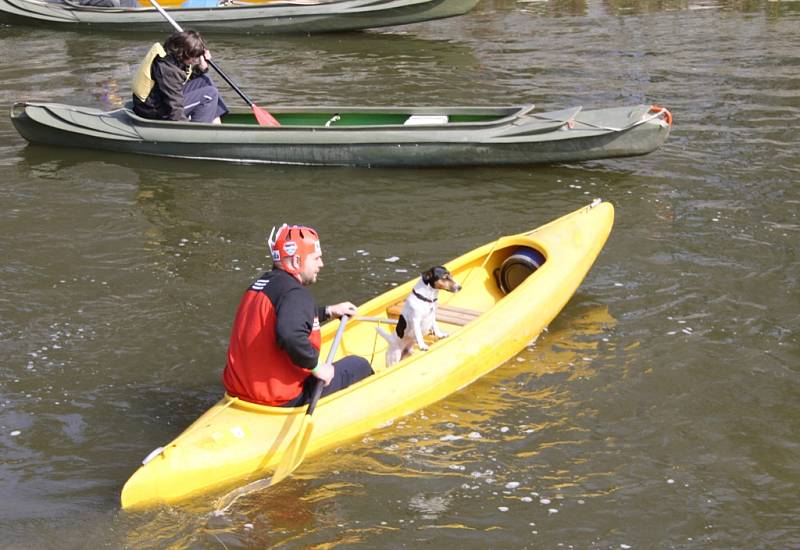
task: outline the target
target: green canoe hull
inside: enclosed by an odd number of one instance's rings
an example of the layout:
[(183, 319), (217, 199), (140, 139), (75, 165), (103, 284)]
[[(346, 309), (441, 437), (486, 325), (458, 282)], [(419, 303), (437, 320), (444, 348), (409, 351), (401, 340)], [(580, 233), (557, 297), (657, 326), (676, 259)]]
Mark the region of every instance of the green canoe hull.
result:
[[(181, 8), (169, 10), (183, 26), (205, 33), (265, 34), (292, 33), (317, 33), (355, 30), (408, 24), (462, 15), (475, 7), (477, 0), (286, 0), (257, 4), (237, 4), (208, 8)], [(163, 32), (165, 27), (163, 17), (153, 8), (102, 8), (36, 0), (0, 0), (0, 21), (15, 24), (37, 25), (69, 30), (134, 31), (139, 32), (146, 31)]]
[(669, 135), (671, 118), (667, 110), (644, 105), (592, 110), (577, 108), (537, 113), (531, 105), (512, 107), (428, 107), (406, 108), (330, 107), (274, 107), (269, 110), (281, 123), (280, 127), (259, 127), (249, 111), (235, 110), (219, 125), (148, 120), (139, 117), (126, 108), (105, 112), (96, 109), (49, 103), (17, 103), (12, 109), (11, 118), (18, 132), (31, 143), (170, 157), (251, 163), (350, 166), (386, 166), (409, 167), (502, 165), (572, 162), (647, 154), (660, 146)]

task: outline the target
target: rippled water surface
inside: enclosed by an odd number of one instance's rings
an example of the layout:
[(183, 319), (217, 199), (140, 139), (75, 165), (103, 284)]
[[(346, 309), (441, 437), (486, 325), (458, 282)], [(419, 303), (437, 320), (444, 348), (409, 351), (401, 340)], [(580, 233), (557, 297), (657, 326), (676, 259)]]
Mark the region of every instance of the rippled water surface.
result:
[[(266, 547), (655, 548), (800, 548), (800, 344), (799, 255), (800, 157), (800, 2), (587, 2), (486, 0), (464, 17), (381, 31), (308, 37), (212, 37), (209, 41), (216, 58), (259, 104), (468, 105), (535, 103), (543, 108), (657, 103), (671, 108), (676, 122), (667, 144), (646, 157), (572, 165), (494, 169), (396, 170), (237, 166), (27, 146), (6, 117), (0, 120), (0, 444), (0, 546), (7, 548), (262, 548)], [(245, 497), (224, 516), (210, 515), (210, 498), (138, 513), (119, 511), (119, 490), (143, 457), (178, 433), (221, 396), (220, 378), (230, 325), (240, 294), (265, 265), (264, 231), (282, 221), (313, 223), (321, 229), (327, 264), (313, 292), (321, 302), (344, 299), (361, 302), (428, 265), (441, 262), (498, 236), (537, 226), (596, 197), (611, 201), (618, 211), (613, 235), (581, 288), (546, 333), (513, 360), (459, 393), (367, 436), (306, 460), (294, 477), (271, 490)], [(0, 26), (0, 105), (29, 98), (112, 108), (127, 97), (131, 72), (155, 35), (114, 35)]]

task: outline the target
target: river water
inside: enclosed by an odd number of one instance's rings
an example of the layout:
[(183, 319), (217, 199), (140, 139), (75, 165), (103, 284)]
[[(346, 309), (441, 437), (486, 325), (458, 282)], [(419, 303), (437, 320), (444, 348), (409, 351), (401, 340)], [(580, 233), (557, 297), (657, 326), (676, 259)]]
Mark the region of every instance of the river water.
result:
[[(240, 166), (26, 146), (6, 117), (0, 119), (0, 431), (0, 545), (4, 548), (419, 548), (800, 548), (800, 281), (800, 186), (800, 2), (638, 1), (612, 2), (486, 0), (464, 17), (380, 31), (308, 37), (213, 37), (209, 41), (217, 61), (261, 104), (468, 105), (535, 103), (545, 109), (658, 102), (674, 112), (674, 130), (664, 147), (645, 157), (543, 167), (413, 170)], [(315, 224), (320, 229), (327, 263), (313, 292), (321, 302), (345, 299), (361, 302), (418, 271), (504, 234), (538, 226), (597, 197), (615, 204), (617, 220), (609, 242), (577, 294), (542, 336), (513, 360), (451, 398), (305, 462), (292, 478), (268, 491), (244, 498), (224, 517), (209, 514), (210, 499), (135, 513), (119, 511), (119, 490), (144, 456), (176, 435), (222, 395), (220, 377), (232, 318), (241, 293), (268, 263), (263, 247), (266, 230), (283, 221)], [(32, 99), (111, 107), (127, 98), (130, 75), (144, 49), (161, 35), (114, 35), (0, 26), (0, 105)]]

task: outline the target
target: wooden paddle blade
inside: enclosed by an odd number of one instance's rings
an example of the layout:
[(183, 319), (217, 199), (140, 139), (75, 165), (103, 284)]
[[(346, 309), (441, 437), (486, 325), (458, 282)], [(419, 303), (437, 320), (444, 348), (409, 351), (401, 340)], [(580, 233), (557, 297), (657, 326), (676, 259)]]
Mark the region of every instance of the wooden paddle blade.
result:
[(260, 126), (266, 126), (279, 127), (280, 123), (267, 111), (253, 104), (251, 107), (257, 121)]
[(274, 473), (270, 481), (270, 486), (278, 483), (290, 475), (299, 465), (303, 461), (310, 438), (313, 431), (313, 417), (307, 413), (303, 418), (301, 427), (285, 452), (281, 461)]
[[(324, 389), (325, 382), (321, 379), (317, 379), (315, 384), (311, 399), (306, 412), (301, 419), (297, 433), (285, 450), (282, 459), (270, 480), (263, 479), (252, 482), (229, 493), (217, 501), (216, 513), (221, 514), (228, 510), (237, 499), (248, 493), (275, 485), (290, 475), (299, 465), (303, 461), (314, 428), (313, 413)], [(349, 319), (348, 315), (342, 315), (335, 337), (328, 354), (327, 362), (332, 363), (344, 332), (345, 327)], [(252, 105), (255, 112), (256, 106)]]
[(271, 478), (260, 479), (235, 489), (218, 499), (215, 504), (215, 514), (225, 513), (242, 496), (268, 488), (289, 476), (299, 465), (303, 460), (305, 453), (313, 428), (313, 420), (310, 415), (304, 414), (298, 432), (287, 447), (280, 463)]
[(270, 480), (266, 479), (260, 479), (243, 486), (239, 487), (231, 491), (218, 499), (215, 503), (215, 515), (223, 514), (241, 497), (260, 490), (268, 488), (271, 484)]

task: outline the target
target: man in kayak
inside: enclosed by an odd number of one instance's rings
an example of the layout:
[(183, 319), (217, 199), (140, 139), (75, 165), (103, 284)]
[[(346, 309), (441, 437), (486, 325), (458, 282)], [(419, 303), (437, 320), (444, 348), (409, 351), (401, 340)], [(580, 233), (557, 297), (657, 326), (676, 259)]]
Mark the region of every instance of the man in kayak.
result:
[(200, 34), (192, 30), (173, 33), (163, 45), (156, 43), (151, 47), (134, 76), (133, 83), (133, 111), (143, 118), (163, 120), (202, 122), (220, 124), (222, 115), (228, 112), (228, 108), (220, 96), (218, 90), (206, 73), (209, 67), (207, 62), (211, 57)]
[(332, 364), (324, 362), (320, 356), (320, 321), (355, 314), (357, 308), (348, 301), (319, 309), (307, 287), (314, 283), (323, 264), (318, 234), (314, 229), (303, 226), (289, 226), (285, 224), (276, 231), (274, 227), (268, 241), (274, 266), (251, 285), (241, 300), (234, 321), (223, 378), (223, 382), (227, 392), (244, 400), (267, 405), (292, 407), (309, 403), (317, 378), (324, 381), (323, 397), (348, 386), (372, 374), (373, 370), (367, 360), (358, 356), (347, 356)]

